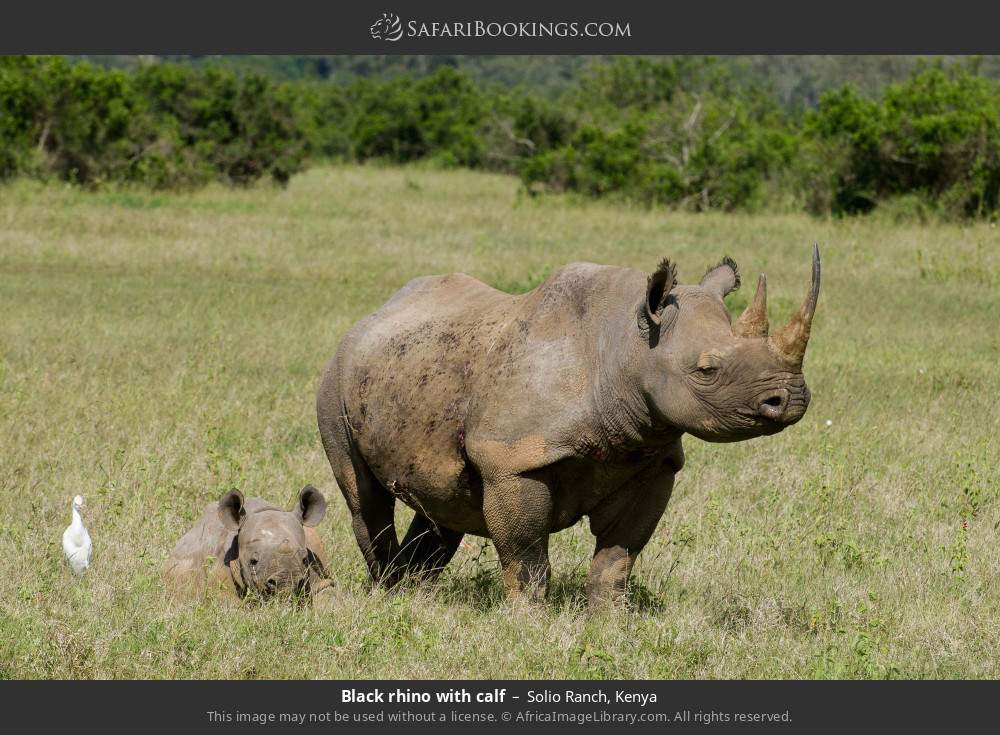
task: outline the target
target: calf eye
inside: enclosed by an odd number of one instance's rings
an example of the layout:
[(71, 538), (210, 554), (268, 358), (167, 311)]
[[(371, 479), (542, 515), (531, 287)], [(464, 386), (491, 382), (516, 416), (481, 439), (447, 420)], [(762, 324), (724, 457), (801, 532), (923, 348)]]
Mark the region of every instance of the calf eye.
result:
[(256, 558), (251, 558), (249, 561), (250, 565), (252, 566), (256, 566), (258, 562), (258, 559)]

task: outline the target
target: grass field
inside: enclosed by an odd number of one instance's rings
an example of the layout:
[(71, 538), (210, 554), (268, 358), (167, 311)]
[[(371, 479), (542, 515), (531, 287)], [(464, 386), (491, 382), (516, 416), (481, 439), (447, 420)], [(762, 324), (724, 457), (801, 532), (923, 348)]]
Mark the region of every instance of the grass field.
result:
[[(0, 189), (0, 678), (678, 677), (1000, 677), (1000, 404), (1000, 231), (987, 223), (965, 227), (875, 220), (820, 221), (801, 216), (690, 215), (552, 198), (526, 199), (514, 179), (473, 173), (348, 167), (315, 169), (294, 179), (287, 190), (211, 188), (191, 194), (98, 192), (20, 182)], [(370, 594), (345, 510), (319, 443), (313, 400), (319, 373), (346, 329), (416, 275), (462, 270), (511, 292), (531, 289), (553, 268), (578, 259), (650, 269), (666, 254), (678, 262), (681, 281), (695, 280), (727, 252), (741, 264), (747, 284), (760, 269), (769, 275), (772, 324), (787, 317), (806, 292), (811, 241), (823, 247), (823, 289), (804, 371), (815, 398), (804, 420), (782, 434), (739, 444), (710, 445), (691, 438), (673, 499), (633, 578), (627, 611), (589, 619), (583, 603), (583, 581), (593, 543), (584, 524), (553, 537), (554, 584), (544, 608), (505, 602), (492, 547), (470, 537), (437, 587)], [(332, 503), (320, 530), (329, 550), (337, 595), (327, 610), (297, 610), (280, 603), (247, 608), (210, 598), (177, 603), (162, 592), (158, 566), (204, 505), (232, 487), (288, 505), (307, 481), (321, 488)], [(89, 575), (76, 581), (65, 568), (59, 540), (75, 493), (83, 493), (96, 554)], [(751, 288), (729, 298), (734, 312), (745, 304)]]

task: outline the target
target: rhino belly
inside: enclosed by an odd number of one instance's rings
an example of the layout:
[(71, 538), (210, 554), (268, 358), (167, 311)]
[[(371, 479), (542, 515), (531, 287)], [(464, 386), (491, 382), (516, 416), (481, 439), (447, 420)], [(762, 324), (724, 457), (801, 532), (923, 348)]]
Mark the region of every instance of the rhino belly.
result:
[(443, 526), (460, 532), (485, 534), (485, 523), (482, 513), (482, 484), (474, 481), (473, 475), (452, 434), (460, 433), (459, 426), (433, 418), (421, 420), (413, 416), (404, 417), (387, 413), (385, 424), (391, 424), (405, 421), (407, 426), (400, 430), (389, 430), (374, 441), (358, 440), (359, 451), (379, 483), (404, 504)]

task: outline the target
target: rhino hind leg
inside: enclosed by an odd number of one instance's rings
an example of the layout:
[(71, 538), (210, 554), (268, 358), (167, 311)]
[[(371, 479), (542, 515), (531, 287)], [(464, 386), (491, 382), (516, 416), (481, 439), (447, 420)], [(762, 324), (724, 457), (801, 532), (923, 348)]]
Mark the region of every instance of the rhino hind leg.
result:
[(371, 581), (387, 588), (394, 586), (400, 579), (403, 573), (394, 521), (394, 511), (395, 499), (386, 489), (380, 486), (374, 478), (357, 483), (355, 497), (348, 501), (352, 516), (352, 526), (356, 539), (368, 566)]
[(417, 511), (413, 518), (401, 545), (400, 556), (407, 573), (424, 580), (433, 580), (440, 574), (458, 549), (464, 534), (438, 525)]
[(352, 528), (368, 569), (370, 581), (388, 588), (393, 586), (400, 580), (399, 545), (394, 522), (395, 498), (380, 484), (353, 441), (353, 433), (339, 387), (340, 366), (337, 357), (324, 374), (317, 398), (317, 417), (322, 443), (335, 478), (351, 514)]
[(329, 434), (324, 433), (324, 445), (336, 480), (352, 517), (352, 529), (367, 565), (371, 583), (390, 588), (400, 581), (403, 572), (399, 553), (400, 549), (394, 523), (395, 498), (377, 480), (366, 463), (345, 435), (328, 442)]

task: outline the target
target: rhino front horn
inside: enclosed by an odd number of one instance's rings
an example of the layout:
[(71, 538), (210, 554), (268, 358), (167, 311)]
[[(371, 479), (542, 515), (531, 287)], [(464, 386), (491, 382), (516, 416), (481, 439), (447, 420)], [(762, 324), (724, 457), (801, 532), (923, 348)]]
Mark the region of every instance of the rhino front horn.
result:
[(732, 326), (733, 335), (739, 337), (758, 338), (767, 336), (769, 328), (766, 303), (767, 295), (766, 277), (761, 273), (758, 279), (756, 291), (754, 297), (737, 320)]
[(793, 364), (800, 367), (802, 363), (810, 335), (811, 324), (817, 303), (820, 285), (820, 258), (818, 244), (813, 244), (812, 279), (810, 291), (799, 311), (789, 322), (777, 332), (769, 337), (769, 342), (775, 350)]

